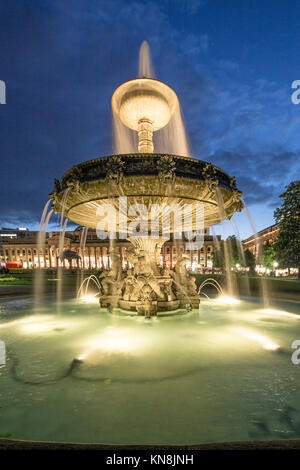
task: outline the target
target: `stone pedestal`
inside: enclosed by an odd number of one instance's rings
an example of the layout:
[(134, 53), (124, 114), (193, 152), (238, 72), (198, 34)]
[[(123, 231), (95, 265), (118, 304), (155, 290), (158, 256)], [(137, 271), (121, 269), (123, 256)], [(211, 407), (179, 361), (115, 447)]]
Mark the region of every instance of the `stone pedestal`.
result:
[(182, 254), (178, 259), (174, 271), (160, 266), (160, 257), (161, 249), (167, 238), (136, 237), (127, 239), (133, 244), (133, 249), (126, 254), (131, 267), (127, 272), (122, 271), (119, 255), (113, 251), (110, 254), (112, 264), (111, 269), (102, 275), (99, 280), (102, 287), (102, 296), (100, 296), (100, 307), (114, 308), (118, 307), (124, 310), (136, 311), (138, 315), (143, 315), (149, 317), (155, 315), (159, 312), (176, 310), (180, 308), (186, 309), (187, 307), (198, 308), (199, 300), (196, 289), (195, 280), (187, 272), (185, 266), (189, 259), (187, 255)]

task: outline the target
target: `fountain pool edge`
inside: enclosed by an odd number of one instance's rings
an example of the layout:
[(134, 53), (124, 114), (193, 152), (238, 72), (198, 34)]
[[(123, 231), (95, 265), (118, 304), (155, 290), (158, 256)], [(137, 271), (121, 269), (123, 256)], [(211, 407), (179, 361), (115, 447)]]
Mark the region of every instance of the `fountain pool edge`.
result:
[(210, 451), (221, 450), (245, 450), (249, 451), (264, 450), (300, 450), (300, 439), (275, 440), (257, 441), (226, 442), (190, 445), (128, 445), (96, 444), (89, 444), (66, 442), (31, 441), (7, 439), (0, 439), (0, 451), (25, 450), (73, 450), (118, 451), (127, 451), (136, 450), (140, 451), (163, 450), (168, 451), (179, 450), (202, 451), (206, 450)]

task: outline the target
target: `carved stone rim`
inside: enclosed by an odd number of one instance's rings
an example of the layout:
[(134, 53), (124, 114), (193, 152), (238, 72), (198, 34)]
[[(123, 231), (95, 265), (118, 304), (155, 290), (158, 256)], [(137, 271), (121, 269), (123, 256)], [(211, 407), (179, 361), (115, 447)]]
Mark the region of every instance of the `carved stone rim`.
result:
[[(62, 176), (59, 190), (56, 189), (56, 194), (62, 191), (67, 187), (69, 182), (73, 181), (84, 182), (103, 179), (107, 176), (108, 168), (110, 165), (116, 165), (116, 159), (119, 159), (121, 163), (120, 168), (120, 173), (125, 176), (137, 174), (142, 175), (142, 171), (129, 171), (127, 164), (131, 161), (136, 159), (136, 163), (146, 160), (148, 165), (148, 170), (143, 174), (147, 175), (154, 174), (159, 174), (159, 170), (158, 165), (164, 157), (171, 157), (175, 164), (172, 170), (175, 176), (179, 176), (192, 179), (203, 180), (209, 180), (217, 182), (219, 186), (223, 186), (230, 190), (237, 189), (235, 185), (235, 177), (231, 178), (224, 170), (209, 162), (191, 157), (181, 156), (171, 154), (159, 153), (150, 154), (142, 153), (134, 153), (130, 154), (119, 154), (95, 158), (75, 165)], [(183, 166), (185, 162), (191, 164), (191, 170), (194, 165), (196, 171), (185, 175), (180, 170), (180, 166)], [(94, 169), (96, 175), (88, 175), (88, 171)]]

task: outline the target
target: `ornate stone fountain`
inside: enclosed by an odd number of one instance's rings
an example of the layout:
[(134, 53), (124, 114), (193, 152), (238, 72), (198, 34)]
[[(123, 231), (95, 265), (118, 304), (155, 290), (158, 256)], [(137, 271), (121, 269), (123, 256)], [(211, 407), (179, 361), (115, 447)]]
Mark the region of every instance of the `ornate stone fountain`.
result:
[[(125, 310), (135, 311), (139, 314), (149, 316), (154, 315), (159, 311), (175, 311), (179, 308), (197, 307), (199, 302), (194, 279), (187, 272), (185, 266), (189, 258), (186, 254), (179, 255), (174, 271), (160, 266), (160, 254), (162, 246), (169, 237), (160, 227), (155, 237), (150, 230), (151, 224), (160, 220), (169, 220), (169, 233), (179, 232), (175, 222), (174, 211), (180, 209), (189, 213), (189, 230), (197, 230), (196, 206), (202, 205), (204, 217), (204, 228), (219, 223), (223, 212), (228, 219), (236, 212), (242, 210), (241, 192), (237, 190), (235, 178), (231, 178), (223, 171), (210, 163), (193, 158), (174, 155), (153, 153), (153, 132), (166, 126), (179, 106), (176, 94), (170, 87), (157, 80), (146, 78), (141, 78), (126, 82), (116, 89), (112, 97), (112, 110), (125, 126), (138, 132), (139, 141), (138, 146), (139, 153), (108, 156), (88, 161), (75, 166), (65, 173), (61, 181), (55, 180), (55, 190), (50, 194), (54, 211), (62, 213), (65, 217), (74, 222), (95, 229), (109, 204), (114, 210), (115, 233), (132, 242), (132, 250), (127, 256), (131, 268), (124, 272), (118, 255), (112, 247), (110, 252), (111, 269), (102, 273), (100, 280), (102, 288), (100, 302), (103, 307), (118, 307)], [(140, 217), (147, 233), (133, 234), (130, 225), (135, 219), (135, 214), (131, 213), (127, 208), (138, 204), (147, 209)], [(225, 204), (220, 212), (219, 198), (215, 195), (218, 190)], [(126, 200), (126, 211), (120, 202), (120, 196), (122, 201)], [(128, 225), (124, 231), (124, 219)]]

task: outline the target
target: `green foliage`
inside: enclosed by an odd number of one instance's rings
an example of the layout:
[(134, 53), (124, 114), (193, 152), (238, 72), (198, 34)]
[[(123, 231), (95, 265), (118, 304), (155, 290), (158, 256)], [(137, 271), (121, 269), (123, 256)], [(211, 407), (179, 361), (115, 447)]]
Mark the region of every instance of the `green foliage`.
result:
[(262, 246), (262, 252), (260, 256), (260, 264), (267, 268), (272, 269), (273, 269), (274, 265), (274, 263), (276, 260), (276, 252), (274, 244), (270, 244), (268, 240), (265, 245)]
[(212, 256), (213, 266), (217, 268), (222, 268), (225, 266), (224, 249), (224, 241), (222, 240), (219, 245), (220, 248), (218, 250), (216, 246)]
[(234, 236), (229, 236), (226, 241), (221, 241), (219, 246), (220, 248), (215, 250), (213, 254), (213, 263), (214, 267), (220, 268), (224, 268), (226, 264), (226, 256), (228, 256), (229, 265), (234, 268), (238, 265), (243, 266), (244, 262), (242, 255), (242, 248), (238, 239)]
[(288, 184), (286, 191), (280, 195), (282, 202), (281, 206), (275, 211), (274, 216), (277, 223), (279, 223), (280, 229), (279, 235), (275, 247), (276, 253), (280, 266), (288, 268), (295, 267), (299, 268), (298, 278), (300, 279), (300, 180)]
[(34, 269), (17, 268), (13, 268), (15, 269), (9, 269), (10, 273), (19, 274), (19, 273), (22, 274), (22, 273), (26, 274), (33, 273), (34, 271)]
[(228, 254), (230, 265), (230, 266), (235, 268), (237, 266), (235, 265), (243, 266), (244, 262), (242, 256), (242, 248), (240, 244), (240, 241), (234, 235), (228, 237), (225, 243), (226, 243), (228, 250)]
[(254, 254), (249, 250), (245, 250), (245, 259), (246, 267), (248, 267), (250, 271), (250, 273), (254, 273), (255, 271), (256, 262)]

